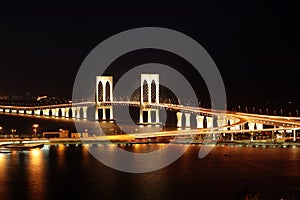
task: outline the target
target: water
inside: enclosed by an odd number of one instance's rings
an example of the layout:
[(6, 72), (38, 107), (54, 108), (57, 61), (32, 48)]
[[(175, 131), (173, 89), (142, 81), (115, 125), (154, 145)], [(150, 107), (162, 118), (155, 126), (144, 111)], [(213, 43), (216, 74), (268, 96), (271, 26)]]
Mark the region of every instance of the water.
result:
[[(252, 192), (262, 199), (268, 199), (291, 198), (295, 195), (294, 191), (300, 186), (299, 148), (261, 148), (216, 146), (208, 156), (203, 159), (197, 157), (200, 146), (196, 145), (190, 147), (182, 157), (167, 167), (157, 171), (143, 174), (131, 174), (117, 171), (102, 164), (91, 155), (86, 148), (112, 148), (112, 156), (116, 147), (100, 146), (81, 147), (61, 145), (57, 146), (47, 146), (40, 150), (17, 152), (10, 154), (0, 154), (0, 199), (66, 199), (72, 197), (76, 199), (114, 199), (118, 198), (133, 199), (154, 199), (185, 198), (193, 196), (198, 199), (232, 199), (240, 197)], [(141, 151), (145, 148), (157, 148), (157, 144), (141, 145), (134, 151)], [(136, 148), (134, 146), (125, 148)]]
[[(88, 149), (93, 148), (99, 151), (103, 148), (110, 148), (110, 157), (114, 155), (118, 146), (71, 146), (60, 145), (56, 146), (45, 146), (42, 150), (16, 151), (10, 154), (0, 154), (0, 200), (15, 199), (134, 199), (186, 199), (192, 197), (196, 199), (245, 199), (245, 194), (256, 196), (260, 199), (295, 199), (300, 198), (296, 191), (300, 186), (300, 148), (265, 148), (243, 147), (215, 146), (211, 152), (203, 159), (198, 159), (199, 145), (193, 145), (176, 161), (170, 165), (160, 170), (148, 173), (138, 174), (133, 174), (117, 171), (102, 164), (89, 153)], [(140, 152), (156, 150), (165, 146), (157, 144), (122, 146), (124, 150)], [(62, 122), (54, 121), (49, 121), (48, 127), (62, 125)], [(12, 123), (6, 118), (1, 123)], [(155, 160), (150, 160), (149, 163), (158, 162)]]

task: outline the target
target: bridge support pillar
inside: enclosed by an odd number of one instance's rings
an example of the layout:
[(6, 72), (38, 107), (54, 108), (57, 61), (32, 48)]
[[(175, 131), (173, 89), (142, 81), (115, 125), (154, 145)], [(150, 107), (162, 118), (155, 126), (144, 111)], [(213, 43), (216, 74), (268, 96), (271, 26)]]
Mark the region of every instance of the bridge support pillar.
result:
[(234, 141), (234, 133), (231, 133), (231, 141)]
[(102, 119), (102, 120), (106, 120), (106, 108), (101, 109), (103, 110)]
[[(218, 116), (217, 123), (218, 127), (219, 127), (227, 126), (227, 122), (226, 124), (227, 120), (225, 116)], [(225, 130), (228, 128), (221, 128), (223, 129), (219, 129), (221, 130)]]
[(59, 108), (56, 108), (55, 111), (55, 116), (58, 117), (59, 117)]
[(43, 112), (44, 117), (45, 116), (49, 116), (49, 111), (50, 113), (49, 109), (44, 109)]
[(115, 119), (113, 117), (113, 107), (111, 105), (110, 112), (110, 120), (111, 120)]
[(99, 113), (98, 107), (96, 107), (95, 112), (95, 120), (98, 121), (99, 120), (98, 111)]
[(252, 143), (254, 140), (253, 133), (252, 131), (251, 134), (250, 139)]
[(72, 111), (72, 116), (70, 117), (75, 118), (76, 114), (76, 107), (72, 107), (71, 109)]
[(293, 140), (295, 143), (296, 139), (296, 130), (292, 130), (293, 134)]
[(23, 110), (19, 110), (19, 114), (25, 114), (25, 111)]
[(35, 110), (34, 111), (34, 115), (40, 115), (41, 110), (39, 109)]
[[(214, 118), (212, 117), (207, 116), (206, 118), (207, 124), (207, 128), (213, 128), (213, 122)], [(215, 140), (215, 134), (212, 134), (212, 139)]]
[(190, 118), (191, 114), (189, 113), (185, 113), (186, 125), (185, 125), (188, 129), (190, 126)]
[[(254, 130), (255, 125), (256, 124), (252, 122), (248, 122), (249, 131), (250, 130)], [(251, 134), (250, 139), (252, 143), (254, 140), (253, 133), (252, 131)]]
[(208, 117), (207, 115), (206, 119), (207, 123), (207, 128), (213, 128), (213, 117)]
[(177, 117), (177, 127), (180, 128), (182, 127), (182, 113), (180, 112), (178, 112), (176, 113)]
[(263, 124), (257, 123), (256, 124), (257, 130), (263, 130)]
[(61, 116), (64, 117), (66, 116), (66, 109), (65, 108), (61, 108)]
[(254, 130), (255, 123), (251, 122), (248, 122), (249, 131), (250, 130)]
[(143, 111), (144, 110), (140, 109), (140, 113), (139, 122), (141, 125), (143, 122)]
[(197, 128), (203, 128), (203, 126), (204, 116), (198, 115), (196, 116)]
[[(113, 107), (111, 106), (96, 106), (95, 111), (95, 120), (98, 121), (99, 119), (99, 109), (102, 109), (102, 116), (100, 116), (101, 120), (105, 121), (107, 120), (111, 120), (115, 119), (113, 117)], [(87, 118), (87, 108), (89, 107), (83, 107), (83, 115), (85, 115), (86, 116), (85, 119)], [(106, 117), (107, 112), (109, 112), (109, 117)], [(109, 111), (107, 110), (108, 108), (109, 110)]]
[(69, 109), (71, 108), (65, 108), (65, 117), (68, 118), (69, 118)]
[(146, 124), (150, 124), (154, 122), (154, 118), (152, 121), (152, 111), (155, 111), (155, 123), (159, 123), (159, 110), (157, 109), (145, 108), (147, 109), (141, 108), (140, 107), (139, 123), (141, 124), (145, 123), (144, 120), (143, 115), (145, 110), (146, 113), (147, 111), (147, 120)]
[(83, 112), (83, 119), (87, 119), (87, 107), (85, 105), (83, 108), (82, 106)]

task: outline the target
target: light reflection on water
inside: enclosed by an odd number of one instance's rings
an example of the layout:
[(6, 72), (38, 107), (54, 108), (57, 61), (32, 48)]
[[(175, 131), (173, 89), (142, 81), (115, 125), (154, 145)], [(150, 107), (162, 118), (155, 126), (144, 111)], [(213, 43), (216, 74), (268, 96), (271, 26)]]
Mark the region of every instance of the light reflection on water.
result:
[(38, 149), (33, 149), (27, 152), (28, 159), (27, 174), (28, 180), (26, 184), (28, 187), (28, 192), (30, 193), (30, 197), (36, 199), (44, 199), (46, 196), (45, 191), (46, 187), (45, 182), (45, 171), (47, 171), (47, 166), (45, 162), (45, 156), (47, 156), (42, 150)]
[[(160, 149), (165, 147), (167, 145), (165, 144), (158, 143), (156, 144), (150, 144), (152, 145), (146, 144), (142, 144), (126, 145), (119, 145), (118, 147), (124, 150), (132, 152), (142, 153), (146, 153), (156, 151)], [(172, 145), (171, 143), (170, 145)]]
[[(154, 172), (141, 174), (132, 174), (119, 172), (101, 164), (91, 156), (86, 148), (94, 148), (100, 151), (104, 148), (109, 148), (109, 156), (114, 157), (117, 145), (101, 145), (71, 146), (59, 145), (26, 151), (15, 151), (10, 154), (0, 154), (0, 194), (1, 200), (10, 199), (58, 199), (67, 198), (74, 193), (81, 199), (117, 198), (150, 199), (183, 198), (196, 193), (201, 198), (208, 199), (217, 198), (230, 199), (246, 194), (245, 190), (254, 191), (264, 199), (277, 199), (294, 195), (293, 191), (300, 187), (300, 148), (261, 148), (216, 146), (208, 156), (202, 159), (197, 158), (200, 146), (192, 145), (181, 158), (165, 168)], [(158, 144), (141, 144), (139, 145), (125, 146), (120, 147), (129, 151), (140, 152), (154, 151), (165, 146)], [(149, 164), (160, 161), (157, 160), (149, 160)]]

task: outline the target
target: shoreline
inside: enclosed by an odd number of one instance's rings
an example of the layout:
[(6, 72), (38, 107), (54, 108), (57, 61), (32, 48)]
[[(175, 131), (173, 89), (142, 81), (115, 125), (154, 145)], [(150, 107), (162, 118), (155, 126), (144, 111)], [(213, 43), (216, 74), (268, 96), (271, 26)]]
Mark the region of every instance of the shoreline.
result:
[(61, 145), (59, 144), (68, 145), (79, 145), (92, 144), (90, 145), (105, 144), (127, 145), (142, 144), (175, 144), (198, 145), (209, 145), (226, 146), (230, 146), (234, 147), (235, 146), (244, 147), (267, 148), (291, 148), (300, 147), (300, 142), (275, 141), (274, 142), (266, 140), (259, 140), (255, 141), (245, 140), (240, 140), (232, 141), (220, 140), (216, 142), (214, 141), (206, 141), (204, 144), (203, 141), (187, 141), (181, 140), (183, 141), (159, 140), (136, 140), (130, 137), (120, 139), (112, 138), (108, 138), (108, 141), (105, 135), (101, 138), (97, 137), (97, 138), (93, 137), (87, 138), (52, 138), (48, 139), (44, 138), (38, 139), (0, 139), (0, 147), (4, 147), (9, 144), (30, 143), (42, 143), (46, 145)]

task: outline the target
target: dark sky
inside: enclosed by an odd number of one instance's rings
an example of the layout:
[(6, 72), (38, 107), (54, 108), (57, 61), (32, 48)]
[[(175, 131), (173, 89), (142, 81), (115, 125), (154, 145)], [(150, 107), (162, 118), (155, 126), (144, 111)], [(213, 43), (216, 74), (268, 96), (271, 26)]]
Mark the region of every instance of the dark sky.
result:
[(229, 3), (225, 0), (217, 3), (208, 0), (204, 3), (192, 4), (182, 1), (178, 3), (155, 3), (149, 0), (149, 3), (115, 4), (99, 3), (77, 3), (73, 2), (56, 4), (52, 3), (40, 5), (35, 4), (13, 5), (2, 5), (0, 9), (0, 95), (24, 95), (27, 91), (34, 95), (71, 96), (73, 83), (78, 69), (86, 56), (94, 47), (107, 38), (122, 31), (133, 28), (148, 26), (153, 26), (169, 28), (179, 31), (191, 37), (197, 41), (206, 49), (217, 65), (222, 75), (225, 85), (229, 102), (233, 104), (249, 104), (273, 102), (286, 102), (291, 101), (298, 106), (300, 101), (298, 69), (300, 65), (299, 55), (300, 35), (298, 30), (299, 26), (298, 6), (282, 1), (282, 3), (257, 1), (257, 3)]

